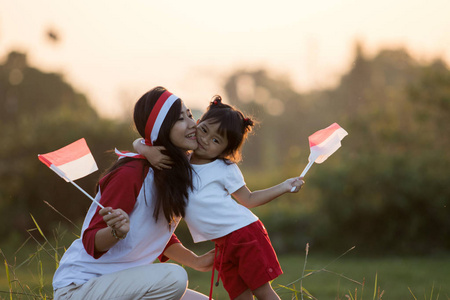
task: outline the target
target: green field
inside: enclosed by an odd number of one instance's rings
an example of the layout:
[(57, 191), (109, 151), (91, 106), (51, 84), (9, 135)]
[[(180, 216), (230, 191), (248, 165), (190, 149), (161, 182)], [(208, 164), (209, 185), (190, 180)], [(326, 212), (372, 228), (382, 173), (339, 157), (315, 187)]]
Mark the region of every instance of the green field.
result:
[[(305, 275), (315, 270), (317, 272), (303, 279), (302, 284), (316, 299), (353, 299), (357, 289), (357, 299), (374, 299), (375, 279), (383, 294), (382, 299), (445, 299), (450, 299), (450, 255), (445, 255), (430, 257), (391, 257), (365, 258), (355, 257), (351, 252), (342, 257), (327, 255), (318, 255), (310, 252), (307, 261)], [(51, 279), (56, 265), (44, 256), (34, 259), (28, 264), (22, 265), (19, 269), (10, 268), (11, 279), (14, 279), (11, 273), (15, 271), (15, 280), (12, 285), (15, 292), (30, 291), (36, 294), (51, 296)], [(278, 286), (288, 284), (300, 278), (302, 274), (305, 261), (305, 257), (303, 253), (296, 255), (284, 255), (279, 257), (284, 273), (272, 283), (282, 299), (291, 299), (294, 293)], [(209, 294), (210, 279), (211, 273), (201, 273), (188, 269), (190, 281), (190, 288)], [(0, 275), (0, 299), (10, 299), (7, 292), (9, 288), (4, 265)], [(214, 300), (229, 299), (221, 284), (214, 288)], [(45, 299), (16, 295), (11, 299)], [(44, 276), (40, 279), (40, 262), (43, 262), (43, 272)], [(301, 282), (297, 282), (294, 287), (299, 289)], [(364, 288), (356, 282), (364, 283)], [(11, 259), (7, 259), (10, 265), (12, 263)], [(302, 296), (298, 294), (298, 300)], [(16, 262), (16, 266), (21, 263)]]
[[(305, 278), (301, 284), (317, 299), (347, 299), (344, 295), (354, 295), (357, 288), (357, 299), (374, 299), (375, 278), (377, 278), (377, 284), (384, 293), (381, 299), (414, 299), (413, 293), (416, 299), (450, 299), (450, 256), (434, 257), (399, 257), (377, 258), (353, 258), (351, 253), (333, 262), (337, 257), (322, 255), (315, 256), (313, 252), (308, 255), (305, 274), (315, 270), (319, 270), (325, 267), (327, 271), (320, 271)], [(277, 288), (281, 285), (286, 285), (300, 278), (302, 274), (305, 258), (302, 254), (280, 256), (280, 262), (285, 273), (271, 283), (282, 299), (292, 299), (293, 293), (283, 288)], [(204, 274), (189, 270), (190, 287), (206, 294), (209, 294), (210, 273)], [(229, 299), (221, 284), (218, 288), (214, 287), (214, 299)], [(361, 283), (365, 282), (364, 287), (347, 279), (351, 279)], [(298, 290), (300, 285), (298, 281), (295, 286)]]

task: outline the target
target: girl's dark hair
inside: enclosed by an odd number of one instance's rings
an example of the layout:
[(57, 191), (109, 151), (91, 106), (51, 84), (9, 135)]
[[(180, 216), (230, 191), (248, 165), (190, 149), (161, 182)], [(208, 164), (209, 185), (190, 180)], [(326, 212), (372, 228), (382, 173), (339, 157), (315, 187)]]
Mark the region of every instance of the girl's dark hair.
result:
[(226, 161), (230, 161), (236, 163), (240, 161), (242, 157), (241, 153), (241, 149), (245, 140), (247, 139), (248, 135), (252, 130), (252, 128), (255, 124), (255, 121), (250, 118), (245, 116), (241, 111), (230, 105), (222, 103), (222, 99), (220, 95), (215, 95), (205, 113), (201, 117), (200, 122), (207, 121), (207, 120), (213, 124), (219, 123), (219, 129), (218, 127), (219, 134), (227, 137), (228, 143), (221, 156)]
[[(178, 120), (180, 116), (182, 105), (181, 99), (177, 99), (169, 110), (161, 126), (157, 140), (153, 144), (156, 146), (164, 146), (166, 150), (164, 154), (170, 156), (174, 163), (172, 169), (165, 169), (161, 170), (153, 169), (154, 175), (154, 181), (156, 190), (155, 197), (155, 206), (153, 214), (155, 221), (157, 221), (160, 213), (162, 212), (165, 218), (170, 224), (175, 217), (184, 217), (188, 196), (188, 189), (193, 189), (192, 180), (192, 170), (187, 157), (186, 152), (175, 146), (170, 140), (170, 132), (173, 126)], [(143, 138), (145, 138), (145, 127), (149, 116), (157, 100), (166, 89), (162, 87), (155, 87), (140, 98), (135, 105), (134, 112), (134, 121), (136, 129)], [(115, 163), (108, 171), (108, 173), (134, 159), (125, 157)], [(151, 167), (150, 163), (146, 160), (141, 160), (144, 166)]]

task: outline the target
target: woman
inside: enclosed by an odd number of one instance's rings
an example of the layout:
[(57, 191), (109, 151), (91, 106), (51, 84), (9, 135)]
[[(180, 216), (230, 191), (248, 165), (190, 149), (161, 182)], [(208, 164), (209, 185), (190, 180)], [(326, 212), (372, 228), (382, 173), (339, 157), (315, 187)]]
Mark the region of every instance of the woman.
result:
[[(96, 198), (105, 208), (100, 210), (95, 203), (91, 205), (83, 224), (81, 238), (74, 241), (62, 258), (53, 279), (54, 299), (180, 299), (185, 292), (187, 284), (187, 275), (183, 268), (174, 264), (152, 264), (159, 257), (162, 262), (169, 258), (200, 271), (211, 270), (214, 258), (212, 251), (200, 257), (182, 246), (173, 233), (180, 219), (184, 214), (188, 193), (192, 186), (192, 171), (185, 152), (197, 148), (195, 123), (189, 110), (184, 105), (180, 99), (161, 87), (156, 87), (142, 96), (135, 105), (134, 120), (136, 128), (148, 145), (163, 146), (174, 162), (174, 166), (167, 170), (154, 170), (146, 160), (124, 157), (114, 164), (99, 182)], [(189, 290), (185, 295), (192, 298), (204, 296)]]

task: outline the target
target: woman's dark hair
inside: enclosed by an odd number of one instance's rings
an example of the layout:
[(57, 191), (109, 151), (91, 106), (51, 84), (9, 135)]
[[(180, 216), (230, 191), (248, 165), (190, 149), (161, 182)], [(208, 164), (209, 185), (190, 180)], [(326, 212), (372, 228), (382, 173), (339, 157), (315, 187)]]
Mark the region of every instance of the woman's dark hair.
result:
[(245, 116), (241, 111), (230, 105), (222, 103), (222, 99), (220, 95), (215, 95), (205, 113), (201, 117), (200, 122), (208, 121), (214, 124), (219, 123), (219, 129), (218, 127), (219, 134), (227, 137), (228, 143), (221, 156), (225, 161), (229, 161), (237, 163), (241, 160), (241, 149), (245, 140), (255, 124), (255, 121)]
[[(170, 224), (175, 217), (184, 217), (188, 196), (188, 189), (193, 189), (192, 180), (192, 169), (190, 165), (185, 151), (173, 145), (170, 139), (170, 132), (173, 126), (178, 120), (180, 116), (182, 105), (181, 99), (177, 99), (169, 110), (161, 126), (158, 137), (153, 144), (156, 146), (164, 146), (166, 150), (164, 154), (170, 156), (173, 161), (173, 167), (170, 169), (165, 169), (161, 170), (153, 169), (156, 192), (155, 197), (155, 206), (153, 216), (157, 222), (160, 213), (162, 212), (165, 218)], [(148, 118), (156, 102), (166, 89), (162, 87), (155, 87), (142, 96), (137, 102), (134, 109), (134, 121), (136, 129), (143, 138), (145, 138), (145, 129)], [(117, 162), (107, 171), (108, 173), (136, 158), (124, 157)], [(149, 162), (141, 159), (143, 166), (151, 166)]]

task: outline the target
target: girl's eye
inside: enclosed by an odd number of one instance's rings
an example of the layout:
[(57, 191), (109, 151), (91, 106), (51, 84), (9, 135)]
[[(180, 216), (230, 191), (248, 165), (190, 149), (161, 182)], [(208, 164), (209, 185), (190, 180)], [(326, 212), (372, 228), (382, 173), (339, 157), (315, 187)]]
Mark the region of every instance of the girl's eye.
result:
[(201, 127), (202, 132), (206, 133), (206, 129), (203, 127)]
[(220, 143), (218, 139), (214, 138), (212, 141), (217, 144), (219, 144)]

